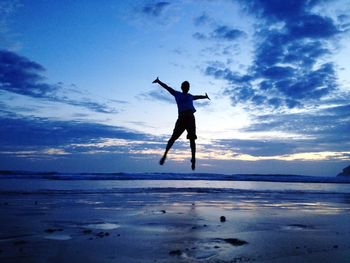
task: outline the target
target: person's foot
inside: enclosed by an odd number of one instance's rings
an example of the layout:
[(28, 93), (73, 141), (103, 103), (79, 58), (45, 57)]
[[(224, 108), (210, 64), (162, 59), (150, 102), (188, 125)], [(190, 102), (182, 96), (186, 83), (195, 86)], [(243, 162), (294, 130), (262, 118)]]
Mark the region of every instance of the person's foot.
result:
[(164, 156), (160, 159), (159, 164), (162, 165), (163, 165), (165, 161), (166, 157), (167, 156)]
[(192, 170), (195, 170), (195, 159), (191, 159), (191, 164), (192, 162), (191, 166)]

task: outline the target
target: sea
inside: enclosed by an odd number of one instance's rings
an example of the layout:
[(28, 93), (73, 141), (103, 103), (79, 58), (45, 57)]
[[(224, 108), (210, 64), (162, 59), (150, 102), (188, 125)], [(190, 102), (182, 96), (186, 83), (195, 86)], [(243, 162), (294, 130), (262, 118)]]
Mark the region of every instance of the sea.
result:
[(69, 173), (47, 172), (19, 171), (0, 171), (0, 193), (4, 194), (9, 193), (51, 193), (55, 191), (70, 193), (74, 192), (85, 193), (115, 193), (150, 192), (177, 192), (220, 193), (259, 193), (264, 192), (304, 194), (350, 194), (350, 178), (342, 176), (334, 177), (324, 177), (297, 175), (269, 174), (234, 174), (230, 175), (220, 174), (188, 173), (190, 174), (176, 173)]

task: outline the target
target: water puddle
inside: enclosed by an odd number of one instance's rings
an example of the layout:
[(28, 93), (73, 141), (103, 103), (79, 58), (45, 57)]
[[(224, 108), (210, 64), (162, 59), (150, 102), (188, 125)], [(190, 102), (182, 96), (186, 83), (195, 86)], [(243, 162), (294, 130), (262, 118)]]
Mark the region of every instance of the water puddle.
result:
[(54, 234), (50, 235), (47, 235), (43, 237), (46, 239), (55, 240), (64, 241), (72, 239), (73, 238), (69, 235), (65, 234)]
[(283, 226), (282, 225), (282, 229), (287, 230), (293, 230), (297, 231), (304, 230), (314, 230), (315, 228), (315, 227), (310, 225), (296, 224), (289, 224), (291, 225)]
[(113, 230), (119, 228), (120, 226), (119, 224), (109, 223), (98, 223), (96, 224), (89, 224), (85, 226), (88, 228), (90, 228), (102, 230)]

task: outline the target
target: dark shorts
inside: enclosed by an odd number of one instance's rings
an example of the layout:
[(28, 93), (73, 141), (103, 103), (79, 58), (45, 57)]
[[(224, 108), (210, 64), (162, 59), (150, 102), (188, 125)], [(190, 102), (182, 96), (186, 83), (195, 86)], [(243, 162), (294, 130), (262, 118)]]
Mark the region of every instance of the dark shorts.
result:
[(180, 113), (175, 125), (173, 132), (172, 138), (176, 139), (175, 140), (179, 138), (186, 129), (187, 132), (187, 139), (193, 140), (197, 139), (196, 132), (195, 118), (193, 113), (191, 112), (193, 111), (187, 111), (183, 113)]

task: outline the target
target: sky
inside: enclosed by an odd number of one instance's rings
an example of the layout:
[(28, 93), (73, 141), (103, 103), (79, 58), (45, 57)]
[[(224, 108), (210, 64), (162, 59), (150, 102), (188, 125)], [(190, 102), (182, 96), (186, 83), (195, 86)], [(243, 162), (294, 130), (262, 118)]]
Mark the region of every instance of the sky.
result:
[(212, 100), (195, 100), (197, 133), (197, 161), (196, 172), (234, 174), (258, 173), (267, 174), (297, 174), (321, 176), (334, 176), (350, 163), (350, 45), (350, 2), (346, 0), (243, 0), (111, 1), (0, 0), (0, 169), (71, 172), (191, 172), (189, 142), (184, 134), (174, 145), (164, 166), (158, 164), (177, 117), (177, 108), (173, 97), (153, 81), (157, 77), (178, 91), (184, 79), (191, 83), (190, 93), (194, 95), (208, 94)]

